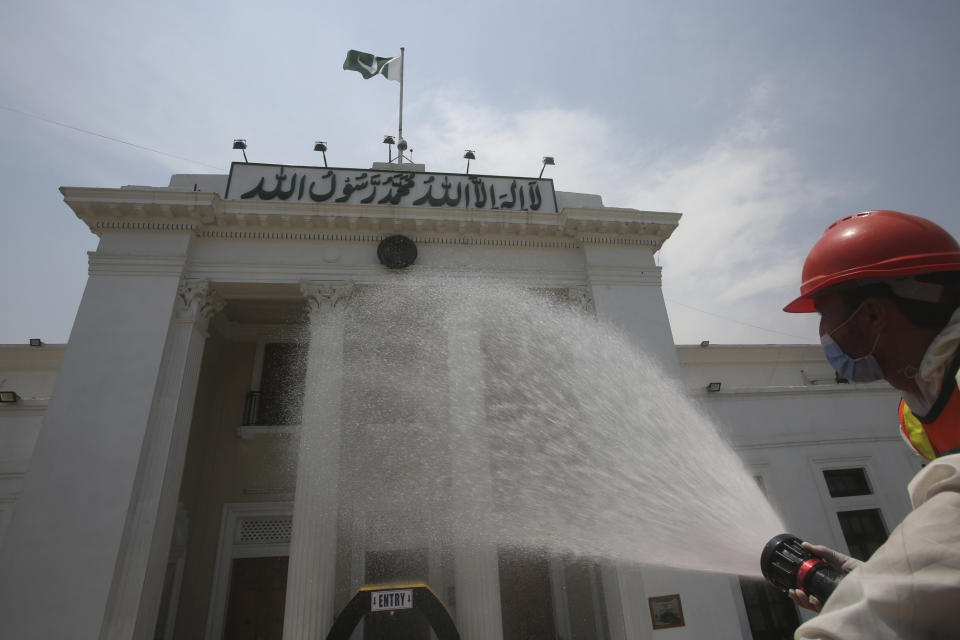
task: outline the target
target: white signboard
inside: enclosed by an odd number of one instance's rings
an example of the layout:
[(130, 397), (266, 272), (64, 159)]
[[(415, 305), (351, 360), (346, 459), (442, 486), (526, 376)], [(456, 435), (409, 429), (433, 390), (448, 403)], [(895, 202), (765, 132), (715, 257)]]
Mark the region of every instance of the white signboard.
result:
[(230, 200), (243, 200), (341, 204), (348, 205), (391, 205), (445, 208), (508, 210), (556, 213), (557, 209), (552, 180), (547, 179), (475, 175), (291, 166), (244, 163), (232, 163), (225, 197)]
[(387, 611), (413, 608), (412, 596), (413, 594), (413, 589), (402, 589), (396, 590), (375, 591), (371, 592), (371, 611)]

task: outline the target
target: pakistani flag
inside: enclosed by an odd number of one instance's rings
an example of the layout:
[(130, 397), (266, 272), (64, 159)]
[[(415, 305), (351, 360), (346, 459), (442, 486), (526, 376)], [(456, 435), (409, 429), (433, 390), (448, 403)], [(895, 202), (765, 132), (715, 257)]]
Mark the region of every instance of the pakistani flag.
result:
[(400, 82), (402, 75), (402, 64), (400, 56), (389, 58), (377, 57), (372, 54), (349, 49), (343, 65), (344, 70), (359, 71), (365, 80), (381, 74), (388, 79)]

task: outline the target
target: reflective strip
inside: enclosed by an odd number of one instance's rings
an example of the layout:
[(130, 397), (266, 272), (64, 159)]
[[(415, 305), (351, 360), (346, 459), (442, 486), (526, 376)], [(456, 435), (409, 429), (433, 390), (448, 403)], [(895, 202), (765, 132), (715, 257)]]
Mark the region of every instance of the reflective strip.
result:
[(902, 432), (907, 439), (912, 445), (916, 451), (929, 460), (935, 459), (937, 455), (923, 425), (918, 418), (914, 415), (905, 401), (901, 399), (900, 405), (898, 413)]

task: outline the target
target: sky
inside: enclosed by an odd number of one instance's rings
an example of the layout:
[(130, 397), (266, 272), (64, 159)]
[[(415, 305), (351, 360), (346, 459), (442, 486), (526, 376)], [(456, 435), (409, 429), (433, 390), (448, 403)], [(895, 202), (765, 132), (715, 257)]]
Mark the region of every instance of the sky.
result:
[(780, 311), (798, 293), (804, 255), (833, 220), (867, 209), (896, 209), (932, 219), (960, 239), (960, 2), (950, 1), (818, 0), (695, 0), (607, 2), (367, 2), (363, 3), (131, 2), (5, 0), (0, 34), (0, 263), (6, 293), (0, 308), (0, 343), (66, 342), (87, 278), (87, 252), (96, 249), (97, 239), (63, 202), (59, 186), (166, 185), (173, 173), (226, 173), (241, 156), (230, 148), (233, 138), (247, 138), (250, 162), (318, 165), (313, 141), (326, 140), (330, 166), (364, 167), (387, 158), (382, 135), (397, 132), (398, 85), (382, 78), (365, 79), (340, 67), (349, 48), (391, 57), (405, 47), (404, 136), (427, 171), (463, 172), (465, 148), (476, 150), (472, 173), (535, 176), (545, 154), (557, 159), (546, 171), (558, 190), (602, 194), (605, 205), (683, 213), (680, 225), (658, 255), (668, 313), (676, 343), (817, 343), (817, 318)]

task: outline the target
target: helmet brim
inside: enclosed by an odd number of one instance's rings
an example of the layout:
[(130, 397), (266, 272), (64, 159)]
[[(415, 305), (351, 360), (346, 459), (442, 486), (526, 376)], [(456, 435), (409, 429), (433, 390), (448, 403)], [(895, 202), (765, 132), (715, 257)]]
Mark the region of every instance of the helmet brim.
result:
[(789, 313), (815, 313), (817, 310), (814, 304), (813, 299), (807, 296), (800, 296), (788, 304), (782, 310)]

